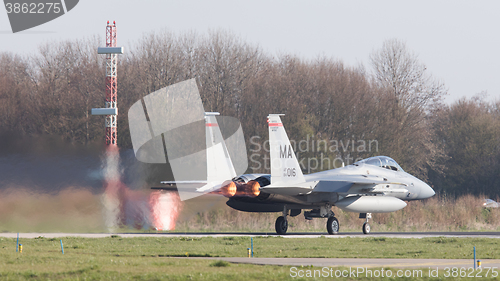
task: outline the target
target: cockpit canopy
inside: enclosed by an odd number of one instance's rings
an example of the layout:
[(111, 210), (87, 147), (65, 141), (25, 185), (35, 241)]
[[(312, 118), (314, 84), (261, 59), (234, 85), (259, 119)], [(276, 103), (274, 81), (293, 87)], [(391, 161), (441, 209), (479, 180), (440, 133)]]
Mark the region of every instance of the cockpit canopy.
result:
[(404, 171), (397, 163), (396, 161), (389, 157), (385, 156), (374, 156), (376, 157), (371, 157), (354, 163), (354, 165), (358, 165), (358, 166), (363, 164), (376, 166), (396, 171)]

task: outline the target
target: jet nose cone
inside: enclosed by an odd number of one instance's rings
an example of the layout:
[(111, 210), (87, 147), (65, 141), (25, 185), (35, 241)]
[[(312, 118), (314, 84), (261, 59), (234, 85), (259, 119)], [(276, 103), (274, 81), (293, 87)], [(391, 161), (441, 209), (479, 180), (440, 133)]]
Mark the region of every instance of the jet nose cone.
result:
[(433, 189), (428, 185), (424, 183), (421, 188), (419, 196), (420, 199), (424, 199), (429, 198), (435, 195), (435, 193)]

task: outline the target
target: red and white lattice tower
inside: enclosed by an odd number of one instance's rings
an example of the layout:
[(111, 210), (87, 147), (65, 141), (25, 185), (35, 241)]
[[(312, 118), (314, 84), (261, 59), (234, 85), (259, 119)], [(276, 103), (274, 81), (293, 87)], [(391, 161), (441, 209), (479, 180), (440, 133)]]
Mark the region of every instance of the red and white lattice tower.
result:
[[(105, 108), (117, 108), (117, 53), (107, 53), (106, 56), (106, 93)], [(117, 115), (107, 115), (105, 123), (106, 129), (106, 145), (116, 145), (117, 134), (117, 125), (116, 119)], [(106, 47), (116, 47), (117, 40), (116, 27), (115, 21), (112, 25), (108, 23), (106, 29)]]
[(106, 131), (106, 135), (105, 139), (107, 145), (117, 145), (117, 116), (118, 112), (117, 105), (117, 54), (123, 54), (123, 47), (116, 47), (117, 42), (116, 23), (110, 24), (108, 20), (106, 28), (106, 47), (98, 47), (98, 54), (106, 54), (106, 91), (105, 108), (96, 108), (92, 109), (92, 115), (106, 115), (105, 125)]

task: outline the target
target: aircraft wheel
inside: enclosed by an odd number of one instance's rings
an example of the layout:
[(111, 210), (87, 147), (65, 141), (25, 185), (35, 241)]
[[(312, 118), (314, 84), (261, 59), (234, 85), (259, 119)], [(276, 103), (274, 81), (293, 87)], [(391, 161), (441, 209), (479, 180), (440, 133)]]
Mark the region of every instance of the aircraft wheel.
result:
[(275, 227), (277, 234), (282, 235), (286, 234), (288, 226), (288, 223), (285, 217), (281, 216), (277, 218), (275, 225)]
[(364, 234), (369, 234), (371, 229), (370, 230), (370, 226), (369, 223), (365, 222), (363, 225), (362, 229)]
[(333, 217), (329, 217), (327, 223), (327, 227), (328, 233), (332, 235), (334, 234), (338, 234), (339, 230), (339, 223), (337, 219), (338, 218)]

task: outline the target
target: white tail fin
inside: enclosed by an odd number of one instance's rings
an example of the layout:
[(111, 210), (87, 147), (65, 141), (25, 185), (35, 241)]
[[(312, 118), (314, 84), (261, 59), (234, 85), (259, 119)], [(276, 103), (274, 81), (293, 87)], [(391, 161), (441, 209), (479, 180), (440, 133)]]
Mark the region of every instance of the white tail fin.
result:
[(236, 176), (236, 173), (232, 162), (219, 127), (216, 118), (219, 113), (217, 112), (205, 112), (206, 134), (206, 142), (207, 172), (207, 181), (210, 185), (211, 182), (217, 182), (221, 183), (224, 181), (229, 180)]
[(216, 112), (205, 112), (206, 142), (206, 156), (207, 180), (205, 181), (194, 180), (178, 181), (162, 181), (161, 184), (176, 184), (178, 188), (181, 185), (186, 185), (182, 188), (187, 188), (187, 185), (191, 185), (204, 184), (204, 185), (196, 189), (196, 192), (202, 192), (204, 193), (211, 192), (220, 188), (227, 181), (233, 179), (237, 175), (218, 124), (216, 117), (220, 113)]
[(305, 182), (300, 166), (292, 147), (281, 120), (279, 116), (285, 114), (269, 114), (268, 118), (270, 151), (271, 175), (271, 185), (278, 186), (284, 186), (292, 184)]

